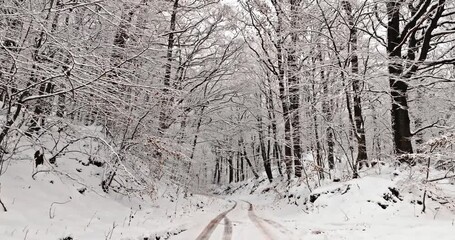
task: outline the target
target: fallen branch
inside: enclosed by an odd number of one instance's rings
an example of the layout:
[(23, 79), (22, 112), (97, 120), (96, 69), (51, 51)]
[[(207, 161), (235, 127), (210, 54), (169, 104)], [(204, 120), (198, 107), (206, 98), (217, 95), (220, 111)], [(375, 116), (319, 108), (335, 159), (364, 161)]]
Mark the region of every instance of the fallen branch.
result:
[(38, 171), (33, 174), (32, 175), (32, 179), (35, 180), (36, 180), (35, 177), (38, 173), (53, 172), (53, 170), (40, 170)]
[[(4, 211), (5, 212), (7, 212), (7, 208), (6, 207), (0, 198), (0, 204), (1, 204)], [(0, 191), (1, 189), (1, 184), (0, 186)]]
[(4, 212), (7, 212), (7, 208), (6, 207), (0, 198), (0, 204), (2, 205)]
[(455, 175), (449, 175), (451, 176), (446, 176), (442, 177), (429, 180), (425, 181), (428, 182), (433, 182), (442, 180), (446, 179), (455, 178)]
[(52, 207), (54, 204), (58, 204), (62, 205), (67, 203), (71, 201), (72, 200), (68, 200), (64, 202), (52, 202), (49, 209), (49, 215), (50, 219), (53, 219), (55, 216), (55, 208), (54, 211), (52, 211)]

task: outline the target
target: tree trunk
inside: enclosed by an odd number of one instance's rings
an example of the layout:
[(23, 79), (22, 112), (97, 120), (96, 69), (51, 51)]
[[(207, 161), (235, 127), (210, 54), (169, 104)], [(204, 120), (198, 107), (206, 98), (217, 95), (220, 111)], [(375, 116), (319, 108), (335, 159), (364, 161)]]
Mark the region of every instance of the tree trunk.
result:
[(271, 164), (270, 157), (267, 156), (267, 151), (265, 146), (263, 132), (262, 134), (260, 129), (259, 138), (260, 144), (261, 154), (263, 161), (264, 170), (265, 170), (269, 182), (272, 182), (273, 178), (271, 167)]
[(229, 176), (229, 183), (232, 183), (234, 180), (234, 171), (233, 160), (234, 154), (232, 153), (230, 153), (228, 159), (227, 158), (228, 163), (229, 173), (228, 172)]
[(219, 170), (219, 158), (217, 155), (215, 158), (215, 166), (213, 178), (213, 184), (217, 183), (217, 181)]
[(246, 180), (245, 179), (244, 163), (245, 157), (243, 157), (241, 158), (240, 167), (240, 180), (242, 181)]
[(172, 85), (171, 82), (172, 67), (173, 57), (173, 50), (175, 43), (175, 34), (177, 18), (177, 13), (179, 6), (179, 0), (174, 0), (172, 12), (170, 21), (170, 25), (168, 37), (167, 50), (166, 58), (165, 71), (163, 81), (164, 88), (163, 89), (163, 93), (159, 123), (160, 132), (162, 135), (169, 126), (168, 124), (170, 115), (170, 100), (169, 91)]
[(400, 79), (403, 72), (402, 64), (399, 62), (402, 58), (401, 54), (400, 37), (400, 11), (401, 3), (397, 1), (387, 1), (387, 8), (388, 23), (387, 28), (387, 49), (389, 60), (388, 66), (389, 76), (389, 83), (391, 91), (392, 101), (392, 107), (391, 114), (393, 138), (395, 153), (400, 154), (413, 153), (411, 138), (410, 123), (407, 96), (408, 84)]
[[(196, 128), (196, 132), (193, 141), (192, 150), (190, 156), (190, 162), (188, 163), (188, 167), (187, 171), (189, 174), (191, 169), (193, 158), (194, 160), (194, 155), (196, 148), (197, 143), (200, 129), (202, 121), (202, 116), (204, 112), (205, 106), (201, 109), (199, 120), (198, 118), (198, 120)], [(232, 159), (231, 160), (232, 162)]]
[(221, 175), (223, 168), (223, 164), (221, 154), (220, 152), (220, 155), (218, 159), (219, 164), (218, 167), (217, 182), (217, 184), (220, 184), (221, 180)]
[(381, 160), (382, 151), (381, 140), (381, 132), (379, 129), (380, 122), (378, 120), (378, 114), (375, 107), (374, 103), (372, 103), (371, 106), (372, 112), (372, 116), (374, 128), (373, 130), (374, 134), (373, 139), (373, 151), (377, 160)]
[[(357, 157), (355, 163), (354, 168), (362, 168), (363, 165), (368, 166), (367, 159), (368, 158), (367, 153), (365, 131), (363, 116), (362, 112), (361, 93), (361, 82), (359, 78), (359, 66), (357, 52), (357, 29), (354, 22), (354, 18), (352, 14), (352, 4), (348, 1), (343, 1), (342, 3), (343, 7), (346, 12), (349, 28), (350, 39), (349, 43), (350, 49), (350, 54), (351, 72), (353, 76), (352, 82), (353, 96), (354, 119), (355, 125), (355, 133), (358, 145)], [(356, 173), (353, 177), (358, 177)]]
[(282, 108), (282, 114), (284, 121), (284, 133), (285, 137), (284, 146), (284, 160), (286, 167), (286, 174), (289, 181), (292, 174), (293, 167), (292, 160), (292, 154), (291, 127), (289, 106), (289, 102), (288, 97), (286, 93), (285, 82), (285, 69), (283, 51), (284, 37), (282, 36), (283, 14), (280, 7), (275, 0), (273, 3), (276, 10), (277, 18), (277, 27), (276, 31), (277, 37), (276, 48), (277, 52), (276, 54), (278, 71), (277, 75), (279, 86), (279, 97), (281, 102)]
[[(264, 169), (267, 175), (269, 182), (272, 182), (273, 178), (271, 167), (271, 160), (269, 154), (267, 154), (267, 150), (265, 144), (265, 140), (263, 128), (263, 123), (262, 116), (259, 115), (257, 118), (258, 118), (258, 127), (259, 143), (261, 151), (261, 154), (263, 162)], [(261, 96), (260, 102), (262, 102), (262, 98)], [(260, 107), (262, 108), (262, 103)]]
[(260, 177), (259, 176), (257, 172), (253, 166), (249, 158), (248, 158), (245, 145), (243, 141), (243, 140), (242, 136), (239, 141), (239, 148), (242, 147), (243, 147), (243, 152), (241, 149), (240, 151), (240, 155), (242, 155), (245, 159), (252, 172), (256, 179)]
[[(335, 166), (334, 151), (334, 147), (333, 130), (331, 126), (333, 123), (333, 117), (332, 113), (333, 109), (333, 101), (330, 97), (329, 84), (329, 76), (325, 72), (322, 66), (320, 72), (321, 79), (323, 86), (323, 93), (325, 97), (322, 107), (323, 108), (323, 112), (325, 116), (327, 124), (326, 133), (326, 139), (328, 148), (327, 159), (328, 165), (330, 170), (333, 170)], [(321, 66), (323, 63), (322, 51), (320, 51), (319, 55), (319, 59)]]
[[(417, 107), (418, 113), (422, 113), (424, 111), (423, 106), (422, 100), (423, 96), (423, 93), (421, 89), (417, 89), (417, 96), (415, 101), (417, 101)], [(415, 143), (417, 147), (417, 152), (419, 152), (419, 148), (424, 142), (423, 134), (422, 132), (418, 132), (415, 136)], [(419, 129), (422, 128), (423, 120), (422, 122), (422, 117), (420, 114), (414, 117), (414, 121), (415, 129)]]
[(268, 115), (270, 122), (270, 127), (272, 131), (273, 137), (271, 136), (273, 140), (272, 155), (273, 157), (276, 161), (277, 168), (280, 175), (281, 176), (283, 175), (281, 167), (281, 155), (280, 146), (278, 141), (277, 126), (276, 119), (274, 102), (272, 88), (272, 82), (270, 76), (267, 76), (268, 86), (268, 95), (266, 95), (266, 104), (268, 111)]
[(318, 169), (318, 174), (320, 179), (324, 179), (324, 164), (322, 160), (321, 154), (320, 152), (321, 146), (319, 138), (318, 124), (317, 120), (317, 116), (316, 111), (314, 106), (313, 109), (313, 123), (315, 138), (315, 144), (316, 158), (316, 162)]
[[(442, 18), (455, 14), (450, 11), (444, 14), (445, 10), (450, 9), (450, 7), (446, 9), (446, 0), (438, 0), (437, 4), (433, 1), (428, 0), (424, 1), (419, 1), (417, 7), (411, 4), (407, 5), (409, 12), (411, 16), (401, 31), (400, 27), (400, 23), (403, 14), (399, 13), (402, 6), (402, 1), (386, 1), (388, 22), (387, 29), (387, 51), (389, 59), (389, 82), (391, 90), (392, 100), (392, 108), (391, 115), (395, 154), (404, 154), (413, 153), (412, 141), (411, 140), (410, 121), (408, 109), (408, 85), (407, 81), (419, 70), (420, 64), (426, 60), (430, 52), (434, 50), (439, 40), (453, 33), (449, 30), (436, 35), (432, 32), (443, 24), (437, 22)], [(403, 57), (402, 54), (403, 46), (407, 41), (407, 55)], [(423, 31), (422, 36), (417, 41), (416, 34), (421, 28)], [(453, 61), (444, 62), (436, 63), (433, 66), (443, 65)], [(419, 24), (424, 21), (426, 24)], [(417, 58), (416, 53), (420, 53)]]
[(291, 121), (292, 129), (292, 138), (294, 158), (295, 176), (299, 179), (302, 175), (302, 171), (301, 156), (302, 152), (300, 138), (300, 117), (299, 108), (300, 102), (299, 79), (298, 75), (299, 69), (297, 55), (296, 51), (297, 45), (297, 39), (298, 37), (297, 32), (298, 28), (297, 23), (297, 11), (300, 0), (290, 0), (291, 8), (291, 45), (288, 51), (288, 71), (289, 103), (289, 112), (290, 112), (289, 116)]
[(236, 160), (235, 176), (236, 182), (239, 182), (240, 180), (240, 173), (239, 175), (240, 166), (239, 168), (240, 162), (240, 158), (241, 160), (243, 153), (242, 155), (241, 150), (242, 152), (241, 147), (239, 142), (239, 147)]

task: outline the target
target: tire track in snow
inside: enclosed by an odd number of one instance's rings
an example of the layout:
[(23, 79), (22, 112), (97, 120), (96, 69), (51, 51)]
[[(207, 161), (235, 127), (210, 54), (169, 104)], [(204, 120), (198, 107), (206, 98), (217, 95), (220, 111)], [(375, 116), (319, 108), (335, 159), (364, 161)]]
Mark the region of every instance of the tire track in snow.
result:
[[(226, 215), (237, 207), (237, 202), (234, 201), (234, 206), (228, 210), (224, 212), (223, 212), (210, 221), (209, 223), (200, 234), (196, 239), (197, 240), (208, 240), (215, 229), (223, 218), (225, 218), (225, 223), (227, 220), (229, 224), (230, 223), (229, 219), (226, 218)], [(226, 224), (224, 234), (229, 233), (229, 227), (230, 229), (230, 235), (232, 238), (232, 225)], [(223, 239), (229, 239), (231, 238), (226, 238), (226, 234)]]
[(225, 229), (224, 227), (224, 229), (223, 240), (230, 240), (232, 239), (232, 235), (233, 229), (232, 223), (226, 215), (224, 218)]
[(282, 233), (286, 235), (291, 235), (294, 233), (288, 229), (281, 224), (272, 220), (268, 219), (266, 219), (262, 218), (263, 221), (267, 222), (267, 223), (275, 228)]
[(250, 219), (263, 234), (265, 238), (263, 239), (266, 240), (272, 240), (272, 234), (269, 230), (263, 223), (263, 222), (254, 212), (253, 206), (250, 202), (242, 200), (246, 203), (249, 204), (248, 215)]

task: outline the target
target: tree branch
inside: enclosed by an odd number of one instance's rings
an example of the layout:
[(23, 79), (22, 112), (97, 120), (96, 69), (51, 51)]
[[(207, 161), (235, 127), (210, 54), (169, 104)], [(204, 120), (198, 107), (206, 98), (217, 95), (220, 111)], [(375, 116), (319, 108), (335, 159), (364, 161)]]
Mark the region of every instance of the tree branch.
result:
[(412, 135), (410, 136), (414, 136), (423, 131), (430, 128), (435, 127), (439, 127), (435, 125), (437, 124), (441, 121), (439, 120), (437, 120), (437, 121), (431, 124), (421, 128), (416, 131), (410, 134)]
[(429, 180), (426, 180), (426, 183), (438, 181), (446, 179), (455, 178), (455, 175), (448, 175), (450, 176), (446, 176), (442, 177)]

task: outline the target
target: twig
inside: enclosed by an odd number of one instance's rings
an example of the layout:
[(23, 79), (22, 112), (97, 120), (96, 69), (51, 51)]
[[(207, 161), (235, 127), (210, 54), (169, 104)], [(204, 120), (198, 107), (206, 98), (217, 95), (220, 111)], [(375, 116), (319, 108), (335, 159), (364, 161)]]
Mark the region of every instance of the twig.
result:
[(55, 154), (50, 158), (49, 159), (50, 162), (55, 161), (56, 161), (56, 158), (64, 151), (70, 146), (75, 143), (79, 141), (84, 140), (88, 138), (92, 138), (90, 136), (86, 136), (78, 139), (68, 141), (68, 143), (63, 147)]
[(439, 120), (437, 120), (437, 121), (431, 124), (421, 128), (412, 133), (411, 132), (411, 136), (414, 136), (423, 131), (429, 128), (435, 127), (439, 127), (435, 124), (437, 124), (441, 121)]
[(455, 175), (449, 175), (451, 176), (446, 176), (434, 179), (428, 180), (426, 180), (426, 183), (438, 181), (446, 179), (455, 178)]
[(92, 221), (94, 217), (95, 217), (97, 212), (95, 210), (95, 212), (92, 216), (87, 225), (86, 228), (88, 228)]
[[(427, 191), (426, 187), (425, 185), (425, 190), (423, 195), (422, 208), (422, 213), (424, 213), (426, 209), (426, 203), (425, 203)], [(428, 181), (430, 168), (430, 161), (431, 161), (429, 157), (428, 159), (427, 168), (426, 177), (426, 181)]]
[(29, 229), (27, 229), (24, 237), (24, 240), (26, 240), (29, 232)]
[[(7, 212), (7, 208), (6, 207), (0, 198), (0, 204), (2, 205), (4, 212)], [(0, 193), (1, 191), (1, 183), (0, 185)]]
[(115, 222), (113, 222), (113, 226), (112, 227), (108, 232), (106, 235), (106, 236), (105, 240), (110, 240), (112, 237), (114, 231), (117, 226)]
[(0, 204), (2, 205), (4, 212), (7, 212), (7, 208), (6, 207), (0, 198)]
[(341, 208), (340, 210), (343, 214), (345, 217), (345, 221), (349, 221), (350, 218), (348, 216)]
[(53, 219), (55, 216), (55, 209), (53, 213), (52, 211), (52, 207), (54, 204), (58, 204), (62, 205), (67, 203), (71, 201), (72, 200), (68, 200), (64, 202), (52, 202), (49, 209), (49, 215), (50, 219)]
[(35, 177), (38, 173), (52, 172), (54, 170), (40, 170), (32, 174), (32, 179), (35, 180), (36, 180)]

